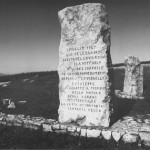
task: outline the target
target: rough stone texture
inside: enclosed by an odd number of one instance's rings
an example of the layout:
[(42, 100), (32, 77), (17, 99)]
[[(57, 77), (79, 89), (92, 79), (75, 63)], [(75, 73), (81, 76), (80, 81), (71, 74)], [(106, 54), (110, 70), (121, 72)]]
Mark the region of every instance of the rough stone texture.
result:
[(139, 137), (136, 135), (129, 134), (125, 134), (122, 139), (125, 143), (133, 143), (137, 142)]
[(128, 95), (136, 96), (141, 97), (143, 93), (143, 67), (142, 67), (138, 57), (130, 56), (125, 60), (125, 74), (124, 87), (123, 92), (124, 92)]
[(60, 125), (60, 129), (64, 130), (68, 128), (68, 125), (62, 124)]
[(150, 132), (140, 132), (139, 134), (142, 142), (145, 146), (150, 146)]
[(139, 131), (144, 132), (149, 132), (150, 130), (150, 125), (145, 123), (143, 123), (143, 124)]
[(56, 128), (56, 130), (60, 129), (60, 124), (55, 124), (52, 126), (55, 131)]
[(80, 136), (86, 137), (87, 135), (87, 129), (82, 129), (81, 127), (81, 132)]
[(111, 131), (102, 131), (102, 135), (105, 140), (111, 140)]
[(132, 127), (128, 129), (127, 128), (126, 133), (137, 135), (139, 134), (139, 129), (141, 128), (136, 127)]
[(96, 138), (100, 136), (101, 130), (92, 129), (92, 130), (87, 129), (87, 137), (89, 137)]
[(112, 132), (112, 136), (115, 141), (118, 142), (120, 140), (121, 136), (120, 132)]
[(77, 127), (77, 132), (80, 133), (81, 131), (81, 127)]
[(57, 121), (53, 119), (45, 119), (44, 122), (47, 123), (52, 124)]
[(43, 131), (48, 132), (52, 132), (52, 126), (48, 124), (44, 124), (42, 125), (43, 127)]
[(69, 132), (75, 132), (77, 128), (76, 126), (69, 126), (68, 129)]
[(117, 97), (125, 99), (125, 98), (128, 99), (141, 100), (145, 99), (144, 98), (143, 96), (139, 96), (141, 97), (137, 96), (129, 95), (126, 93), (119, 90), (115, 90), (115, 94)]
[(97, 3), (89, 3), (85, 4), (72, 7), (68, 7), (58, 12), (58, 14), (61, 26), (61, 40), (59, 50), (59, 64), (58, 69), (60, 82), (59, 85), (59, 94), (60, 104), (58, 112), (59, 114), (59, 120), (61, 123), (70, 122), (75, 122), (81, 126), (101, 126), (108, 127), (110, 123), (110, 118), (113, 119), (113, 113), (116, 107), (115, 101), (112, 97), (112, 93), (114, 93), (112, 86), (112, 66), (110, 54), (110, 27), (108, 24), (108, 19), (106, 11), (104, 5)]

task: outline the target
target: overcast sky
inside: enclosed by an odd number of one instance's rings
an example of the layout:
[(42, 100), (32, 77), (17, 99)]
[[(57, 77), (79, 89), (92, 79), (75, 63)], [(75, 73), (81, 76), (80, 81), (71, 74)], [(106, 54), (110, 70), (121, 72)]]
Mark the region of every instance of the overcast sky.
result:
[(111, 54), (113, 63), (119, 63), (124, 62), (124, 58), (130, 54), (138, 56), (142, 61), (150, 60), (150, 0), (0, 0), (0, 73), (7, 73), (11, 74), (16, 73), (36, 71), (46, 71), (57, 70), (59, 54), (60, 32), (60, 26), (57, 15), (58, 11), (68, 6), (79, 5), (88, 2), (99, 2), (105, 4), (108, 12), (109, 17), (109, 21), (111, 28)]

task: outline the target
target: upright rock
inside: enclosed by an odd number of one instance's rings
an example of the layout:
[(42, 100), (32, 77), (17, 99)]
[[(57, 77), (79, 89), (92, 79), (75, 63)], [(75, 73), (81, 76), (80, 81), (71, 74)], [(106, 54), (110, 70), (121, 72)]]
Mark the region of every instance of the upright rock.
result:
[(66, 122), (75, 122), (82, 126), (101, 126), (108, 127), (110, 123), (110, 118), (115, 118), (113, 117), (115, 106), (115, 102), (112, 98), (113, 89), (112, 84), (112, 65), (110, 53), (110, 27), (108, 24), (108, 19), (106, 11), (104, 5), (97, 3), (89, 3), (85, 4), (66, 8), (58, 12), (58, 14), (61, 26), (61, 38), (59, 50), (59, 64), (58, 69), (60, 82), (59, 85), (59, 94), (60, 104), (58, 112), (59, 114), (59, 122), (63, 123)]
[(125, 72), (124, 87), (123, 91), (128, 95), (134, 96), (141, 97), (143, 93), (143, 67), (142, 67), (138, 57), (130, 56), (129, 57), (125, 59)]

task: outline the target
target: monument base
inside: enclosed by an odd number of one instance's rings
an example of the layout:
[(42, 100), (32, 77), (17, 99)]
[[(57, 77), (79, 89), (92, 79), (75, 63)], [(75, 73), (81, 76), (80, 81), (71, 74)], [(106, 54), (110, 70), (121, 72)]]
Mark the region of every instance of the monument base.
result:
[(140, 97), (132, 95), (128, 95), (128, 94), (119, 90), (115, 90), (115, 95), (120, 98), (123, 98), (137, 100), (143, 100), (144, 98), (145, 97), (141, 97), (140, 95)]

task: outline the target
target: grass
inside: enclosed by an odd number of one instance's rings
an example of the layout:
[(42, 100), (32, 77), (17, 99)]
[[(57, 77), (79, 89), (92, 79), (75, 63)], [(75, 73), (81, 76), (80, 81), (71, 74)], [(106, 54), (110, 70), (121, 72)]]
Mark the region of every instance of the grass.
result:
[[(59, 96), (58, 91), (58, 84), (59, 82), (58, 73), (55, 71), (51, 72), (39, 72), (22, 74), (2, 76), (0, 78), (0, 82), (12, 81), (8, 87), (0, 87), (0, 111), (11, 114), (23, 114), (33, 116), (42, 116), (46, 118), (57, 119), (58, 117)], [(44, 133), (43, 134), (42, 130), (36, 131), (31, 130), (20, 127), (8, 127), (0, 125), (0, 149), (17, 149), (15, 148), (22, 149), (57, 149), (100, 149), (131, 150), (143, 150), (147, 148), (138, 147), (136, 144), (126, 144), (122, 143), (118, 144), (113, 141), (105, 141), (102, 139), (90, 139), (86, 138), (74, 137), (66, 134)], [(144, 69), (144, 94), (145, 100), (141, 101), (130, 100), (126, 99), (122, 99), (116, 98), (118, 102), (118, 119), (125, 115), (129, 115), (132, 116), (140, 114), (146, 114), (150, 113), (150, 67), (146, 66)], [(125, 75), (124, 69), (115, 69), (114, 71), (115, 89), (121, 90), (123, 89), (124, 73)], [(16, 109), (12, 110), (8, 110), (4, 105), (3, 107), (1, 100), (5, 98), (11, 98), (15, 103)], [(18, 104), (18, 101), (28, 101), (25, 105)], [(29, 79), (25, 81), (24, 79)]]
[[(8, 113), (18, 114), (22, 114), (34, 116), (44, 116), (42, 117), (57, 119), (58, 115), (57, 111), (58, 109), (59, 104), (58, 83), (58, 76), (57, 72), (43, 72), (39, 73), (34, 73), (24, 74), (9, 76), (5, 76), (0, 78), (0, 81), (11, 81), (10, 85), (6, 88), (0, 87), (0, 100), (7, 98), (10, 99), (15, 102), (16, 108), (17, 109), (12, 110), (8, 110), (5, 106), (2, 108), (3, 112)], [(18, 104), (19, 101), (25, 101), (28, 102), (24, 105)], [(24, 79), (29, 79), (25, 82)], [(2, 103), (1, 106), (3, 106)]]

